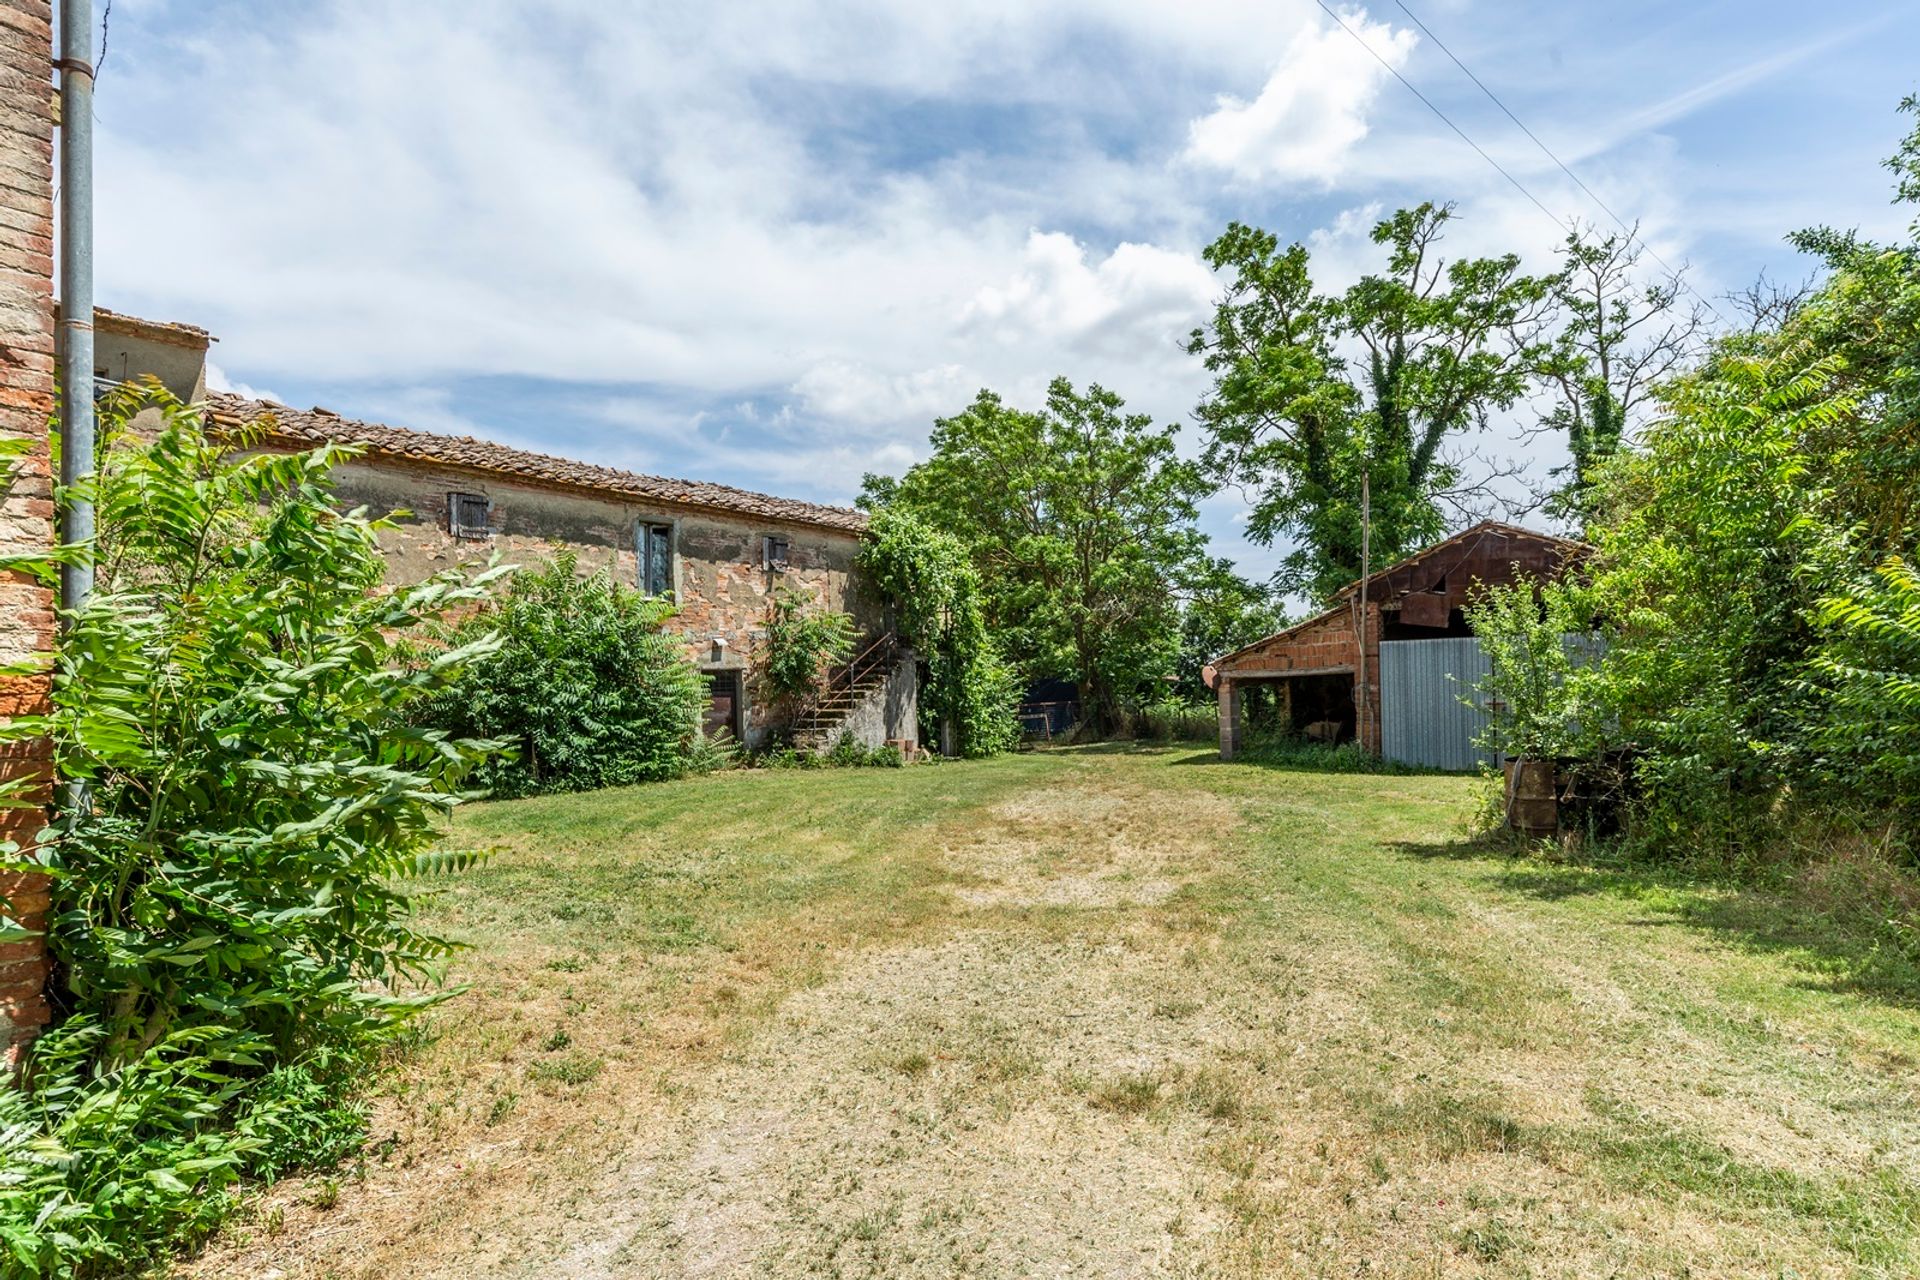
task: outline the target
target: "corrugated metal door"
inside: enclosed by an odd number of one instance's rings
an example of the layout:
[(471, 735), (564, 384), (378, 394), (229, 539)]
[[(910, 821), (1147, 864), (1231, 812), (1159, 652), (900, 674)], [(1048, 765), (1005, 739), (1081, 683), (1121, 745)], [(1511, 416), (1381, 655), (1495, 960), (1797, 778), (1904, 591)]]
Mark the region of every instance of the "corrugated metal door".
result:
[(1380, 649), (1381, 727), (1382, 754), (1385, 758), (1421, 766), (1469, 771), (1493, 756), (1473, 744), (1486, 727), (1487, 715), (1477, 706), (1469, 706), (1461, 700), (1471, 696), (1491, 667), (1476, 637), (1382, 642)]

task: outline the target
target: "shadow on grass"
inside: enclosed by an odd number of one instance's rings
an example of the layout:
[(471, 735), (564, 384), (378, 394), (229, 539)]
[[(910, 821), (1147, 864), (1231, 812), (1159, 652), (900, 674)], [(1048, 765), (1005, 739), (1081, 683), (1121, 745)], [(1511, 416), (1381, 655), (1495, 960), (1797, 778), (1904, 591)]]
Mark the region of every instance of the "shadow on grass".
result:
[(1482, 864), (1493, 884), (1549, 903), (1608, 898), (1648, 908), (1627, 923), (1644, 928), (1676, 924), (1712, 935), (1749, 953), (1783, 957), (1806, 976), (1799, 985), (1820, 991), (1855, 994), (1907, 1008), (1920, 1008), (1920, 932), (1900, 896), (1857, 880), (1848, 892), (1834, 892), (1812, 873), (1780, 884), (1760, 885), (1736, 875), (1596, 858), (1553, 863), (1499, 837), (1396, 844), (1388, 847), (1410, 858)]
[(1179, 765), (1223, 765), (1246, 766), (1280, 771), (1373, 776), (1437, 776), (1472, 777), (1473, 773), (1418, 766), (1382, 759), (1351, 744), (1336, 746), (1306, 743), (1244, 748), (1230, 761), (1223, 761), (1216, 749), (1199, 752), (1174, 762)]

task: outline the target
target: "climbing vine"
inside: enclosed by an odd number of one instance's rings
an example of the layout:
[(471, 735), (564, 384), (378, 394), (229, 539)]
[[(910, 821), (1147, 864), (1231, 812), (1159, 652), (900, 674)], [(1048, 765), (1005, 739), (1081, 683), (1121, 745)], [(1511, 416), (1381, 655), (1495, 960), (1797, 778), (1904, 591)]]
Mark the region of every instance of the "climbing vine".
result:
[(928, 676), (921, 693), (922, 738), (936, 742), (942, 722), (952, 725), (957, 752), (972, 759), (1008, 751), (1019, 738), (1015, 709), (1020, 695), (1019, 680), (988, 633), (981, 604), (981, 584), (976, 570), (959, 540), (908, 512), (884, 509), (873, 516), (859, 562), (867, 580), (894, 613), (897, 632), (926, 660)]

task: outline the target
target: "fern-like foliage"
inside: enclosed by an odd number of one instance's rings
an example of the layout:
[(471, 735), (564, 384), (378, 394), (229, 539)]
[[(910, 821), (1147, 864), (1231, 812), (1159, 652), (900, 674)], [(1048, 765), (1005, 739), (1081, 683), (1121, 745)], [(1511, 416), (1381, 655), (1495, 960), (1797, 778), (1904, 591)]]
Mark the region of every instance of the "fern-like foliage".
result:
[[(67, 549), (96, 562), (97, 592), (64, 622), (51, 715), (0, 724), (0, 743), (49, 738), (59, 777), (85, 789), (67, 792), (31, 860), (52, 877), (51, 930), (58, 1023), (37, 1042), (24, 1093), (0, 1095), (0, 1275), (132, 1271), (170, 1243), (208, 1231), (226, 1209), (234, 1179), (286, 1163), (273, 1135), (316, 1130), (294, 1117), (380, 1038), (444, 994), (425, 981), (453, 944), (415, 930), (401, 877), (459, 870), (473, 855), (437, 852), (446, 815), (494, 744), (409, 727), (407, 710), (498, 647), (487, 635), (426, 665), (405, 662), (401, 643), (430, 620), (485, 599), (486, 581), (449, 573), (412, 588), (382, 589), (381, 522), (335, 509), (328, 474), (350, 451), (262, 452), (256, 438), (210, 436), (196, 411), (151, 385), (119, 391), (100, 406), (106, 439), (92, 493), (100, 527), (97, 547)], [(14, 784), (0, 803), (40, 804), (30, 787)], [(288, 1071), (305, 1072), (312, 1089), (285, 1088)]]
[(1890, 558), (1879, 566), (1873, 578), (1851, 592), (1829, 596), (1820, 603), (1819, 620), (1832, 636), (1814, 661), (1830, 696), (1829, 714), (1817, 738), (1840, 778), (1870, 800), (1902, 810), (1909, 822), (1920, 817), (1920, 572), (1902, 558)]

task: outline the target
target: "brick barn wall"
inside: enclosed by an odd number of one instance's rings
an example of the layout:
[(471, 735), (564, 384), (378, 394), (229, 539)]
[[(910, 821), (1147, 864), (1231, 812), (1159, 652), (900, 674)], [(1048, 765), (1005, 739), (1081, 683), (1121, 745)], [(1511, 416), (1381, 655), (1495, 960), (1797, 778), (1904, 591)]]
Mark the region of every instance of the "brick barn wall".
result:
[[(1237, 701), (1251, 682), (1294, 674), (1356, 672), (1356, 607), (1350, 602), (1304, 624), (1297, 629), (1264, 642), (1220, 664), (1218, 676), (1222, 752), (1228, 759), (1239, 748)], [(1366, 657), (1365, 708), (1356, 707), (1361, 744), (1377, 754), (1380, 746), (1379, 697), (1379, 652), (1383, 614), (1378, 603), (1369, 601), (1363, 628)]]
[[(0, 553), (40, 552), (51, 546), (54, 533), (46, 433), (54, 392), (52, 292), (52, 20), (49, 0), (5, 0), (0, 6), (0, 435), (32, 441), (31, 452), (0, 497)], [(0, 944), (0, 1051), (12, 1066), (28, 1038), (47, 1020), (45, 951), (39, 942)], [(55, 636), (52, 594), (19, 573), (0, 574), (0, 665), (12, 665), (49, 653)], [(44, 928), (48, 897), (42, 877), (0, 872), (0, 889), (18, 922), (30, 928)], [(44, 711), (50, 687), (47, 675), (0, 676), (0, 718)], [(0, 776), (47, 778), (47, 752), (39, 747), (0, 756)], [(44, 820), (38, 809), (0, 810), (0, 838), (26, 843)]]

